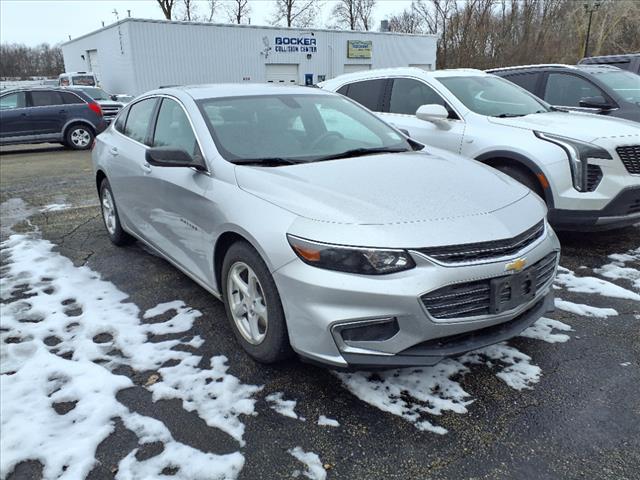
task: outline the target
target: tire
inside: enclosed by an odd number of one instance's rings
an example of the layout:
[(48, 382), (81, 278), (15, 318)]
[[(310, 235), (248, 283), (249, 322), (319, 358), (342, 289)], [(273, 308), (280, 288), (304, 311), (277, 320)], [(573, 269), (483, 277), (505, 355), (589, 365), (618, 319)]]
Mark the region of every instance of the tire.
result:
[(64, 144), (68, 147), (75, 150), (86, 150), (91, 148), (95, 137), (94, 131), (90, 127), (83, 124), (74, 124), (68, 128), (65, 134)]
[(524, 185), (535, 193), (544, 201), (545, 197), (540, 183), (532, 173), (526, 171), (521, 168), (509, 165), (501, 165), (496, 168), (514, 179)]
[[(246, 352), (259, 363), (273, 363), (282, 361), (293, 356), (293, 351), (290, 345), (284, 313), (276, 285), (265, 263), (255, 249), (246, 242), (240, 241), (231, 245), (224, 258), (222, 268), (222, 282), (223, 296), (227, 317), (238, 341)], [(251, 274), (255, 275), (257, 282), (254, 295), (242, 294), (233, 278), (239, 278), (249, 287)], [(254, 322), (249, 321), (250, 314)], [(252, 322), (256, 328), (251, 328)], [(232, 310), (237, 311), (236, 316)]]
[(111, 242), (117, 246), (123, 246), (133, 242), (134, 238), (127, 233), (122, 229), (112, 190), (106, 177), (101, 183), (100, 188), (100, 205), (104, 224)]

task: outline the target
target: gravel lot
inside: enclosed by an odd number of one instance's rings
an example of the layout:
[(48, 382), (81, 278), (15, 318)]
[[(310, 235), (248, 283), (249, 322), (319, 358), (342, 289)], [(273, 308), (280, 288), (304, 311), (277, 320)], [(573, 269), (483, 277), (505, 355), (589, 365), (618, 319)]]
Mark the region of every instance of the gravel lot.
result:
[[(245, 384), (264, 386), (255, 396), (255, 414), (239, 416), (245, 427), (244, 446), (223, 430), (208, 426), (198, 409), (186, 408), (180, 398), (153, 400), (149, 387), (158, 372), (123, 368), (116, 372), (130, 377), (134, 385), (117, 392), (117, 400), (130, 411), (161, 420), (176, 441), (206, 453), (229, 454), (238, 451), (245, 457), (240, 479), (268, 479), (291, 478), (305, 466), (288, 451), (296, 446), (318, 455), (330, 479), (503, 479), (525, 478), (548, 479), (639, 479), (640, 472), (640, 302), (592, 293), (576, 293), (559, 284), (557, 296), (570, 303), (617, 310), (617, 316), (593, 317), (558, 310), (550, 317), (572, 327), (567, 342), (552, 343), (519, 336), (508, 344), (531, 358), (530, 363), (541, 368), (540, 380), (521, 390), (513, 389), (497, 376), (500, 361), (466, 364), (471, 371), (452, 378), (469, 394), (466, 414), (446, 411), (441, 415), (421, 415), (422, 419), (447, 430), (443, 435), (417, 429), (415, 423), (366, 403), (346, 389), (340, 378), (330, 371), (296, 361), (273, 368), (256, 364), (236, 346), (221, 303), (163, 260), (138, 244), (118, 249), (109, 242), (100, 217), (89, 153), (68, 151), (54, 145), (30, 147), (3, 147), (0, 151), (0, 197), (4, 241), (11, 232), (6, 228), (24, 213), (14, 199), (22, 199), (33, 213), (29, 222), (20, 222), (12, 228), (16, 232), (33, 232), (56, 245), (55, 250), (78, 266), (85, 265), (122, 291), (142, 311), (176, 299), (201, 312), (189, 333), (205, 340), (193, 350), (206, 366), (212, 356), (226, 355), (230, 373)], [(635, 293), (640, 290), (628, 279), (609, 279), (593, 271), (612, 261), (608, 255), (626, 253), (640, 247), (640, 228), (634, 227), (609, 233), (561, 235), (563, 249), (561, 264), (580, 277), (597, 276)], [(143, 442), (116, 417), (113, 432), (98, 446), (88, 479), (114, 478), (122, 460)], [(305, 421), (277, 414), (265, 397), (281, 391), (285, 399), (296, 400), (295, 412)], [(42, 478), (43, 464), (37, 461), (22, 461), (7, 475), (12, 479)], [(138, 461), (155, 456), (163, 446), (149, 441), (138, 450)], [(317, 425), (320, 414), (340, 422), (338, 427)], [(625, 268), (640, 270), (638, 256), (625, 263)], [(70, 446), (83, 438), (66, 438)], [(380, 382), (380, 376), (372, 376), (371, 383)], [(414, 399), (404, 399), (409, 404), (421, 403)]]

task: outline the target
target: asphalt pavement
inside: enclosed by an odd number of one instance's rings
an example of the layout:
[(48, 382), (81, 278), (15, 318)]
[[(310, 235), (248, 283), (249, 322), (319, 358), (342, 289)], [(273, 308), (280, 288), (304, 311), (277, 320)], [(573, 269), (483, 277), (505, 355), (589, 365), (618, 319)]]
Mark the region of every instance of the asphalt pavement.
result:
[[(101, 221), (89, 152), (71, 152), (55, 145), (36, 146), (4, 147), (0, 150), (0, 198), (3, 224), (15, 213), (15, 199), (21, 199), (33, 213), (29, 222), (15, 224), (14, 231), (36, 231), (78, 266), (86, 265), (117, 286), (143, 311), (160, 303), (177, 299), (202, 312), (193, 330), (206, 341), (198, 351), (205, 359), (218, 354), (229, 358), (229, 372), (248, 384), (265, 385), (255, 409), (259, 415), (244, 417), (246, 446), (241, 448), (231, 437), (208, 425), (194, 412), (186, 411), (179, 400), (153, 402), (145, 386), (151, 372), (122, 371), (133, 379), (136, 386), (119, 392), (116, 398), (130, 409), (161, 420), (177, 440), (205, 452), (228, 453), (240, 450), (246, 461), (240, 479), (269, 479), (292, 478), (292, 472), (301, 466), (286, 450), (298, 445), (319, 455), (331, 479), (640, 479), (640, 303), (592, 294), (562, 291), (562, 299), (579, 304), (617, 309), (619, 315), (606, 318), (579, 316), (559, 309), (550, 317), (572, 326), (567, 343), (548, 343), (520, 337), (509, 342), (542, 369), (542, 378), (533, 388), (518, 391), (508, 387), (485, 365), (476, 366), (458, 382), (475, 400), (466, 414), (447, 413), (432, 420), (449, 431), (444, 436), (420, 430), (404, 419), (371, 406), (349, 392), (331, 371), (296, 360), (275, 367), (256, 364), (237, 346), (226, 319), (223, 305), (175, 268), (137, 243), (121, 249), (110, 243)], [(607, 256), (640, 247), (640, 228), (632, 227), (613, 232), (562, 235), (562, 265), (581, 275), (599, 276), (592, 271), (609, 261)], [(120, 460), (138, 445), (136, 436), (115, 419), (116, 429), (95, 452), (99, 462), (87, 478), (95, 479), (113, 478)], [(269, 408), (263, 397), (272, 392), (284, 392), (287, 398), (297, 399), (296, 410), (307, 422), (285, 417)], [(23, 462), (7, 477), (13, 479), (41, 478), (42, 468), (38, 462)], [(338, 428), (319, 427), (315, 421), (320, 414), (340, 421)], [(631, 282), (620, 279), (610, 281), (633, 291)], [(66, 205), (63, 209), (40, 212), (46, 205)], [(153, 455), (153, 444), (145, 454)]]

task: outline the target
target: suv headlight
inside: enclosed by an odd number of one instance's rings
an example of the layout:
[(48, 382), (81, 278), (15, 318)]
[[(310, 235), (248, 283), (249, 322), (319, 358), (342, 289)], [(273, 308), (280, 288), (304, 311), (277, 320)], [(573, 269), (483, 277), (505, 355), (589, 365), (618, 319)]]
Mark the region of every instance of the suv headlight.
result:
[(587, 191), (588, 163), (589, 158), (613, 160), (608, 151), (593, 144), (561, 136), (535, 131), (534, 134), (539, 138), (557, 145), (561, 147), (567, 154), (570, 165), (573, 185), (575, 189), (582, 192)]
[(372, 275), (388, 274), (410, 269), (415, 267), (415, 263), (407, 251), (399, 249), (381, 249), (335, 245), (308, 240), (291, 235), (286, 235), (289, 243), (296, 254), (303, 262), (316, 267), (332, 270), (359, 274)]

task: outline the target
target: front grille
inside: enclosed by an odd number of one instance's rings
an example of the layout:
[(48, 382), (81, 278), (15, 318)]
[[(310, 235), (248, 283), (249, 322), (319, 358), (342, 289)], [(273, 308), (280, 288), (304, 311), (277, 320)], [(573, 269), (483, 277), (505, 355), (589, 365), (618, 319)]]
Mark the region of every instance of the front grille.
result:
[(587, 172), (587, 191), (591, 192), (595, 191), (603, 177), (603, 173), (601, 169), (598, 165), (593, 165), (589, 164)]
[[(475, 281), (450, 285), (428, 293), (422, 296), (421, 300), (428, 312), (433, 318), (442, 319), (464, 318), (491, 314), (491, 278)], [(535, 281), (535, 287), (536, 291), (542, 288), (552, 279), (555, 269), (557, 257), (557, 253), (553, 252), (529, 267), (525, 268), (522, 272), (531, 272)], [(511, 299), (512, 293), (508, 287), (500, 292), (499, 304), (507, 304)], [(531, 285), (523, 284), (523, 288), (531, 288)]]
[(634, 174), (640, 174), (640, 145), (636, 145), (632, 146), (617, 147), (616, 151), (626, 168), (629, 173)]
[(628, 208), (627, 214), (629, 215), (633, 214), (640, 213), (640, 198), (638, 198), (631, 203)]
[(544, 231), (544, 221), (540, 221), (539, 223), (522, 233), (512, 238), (508, 239), (459, 245), (452, 246), (414, 249), (417, 251), (438, 261), (446, 263), (456, 263), (481, 260), (491, 258), (496, 258), (511, 255), (521, 250), (535, 241), (543, 235)]

